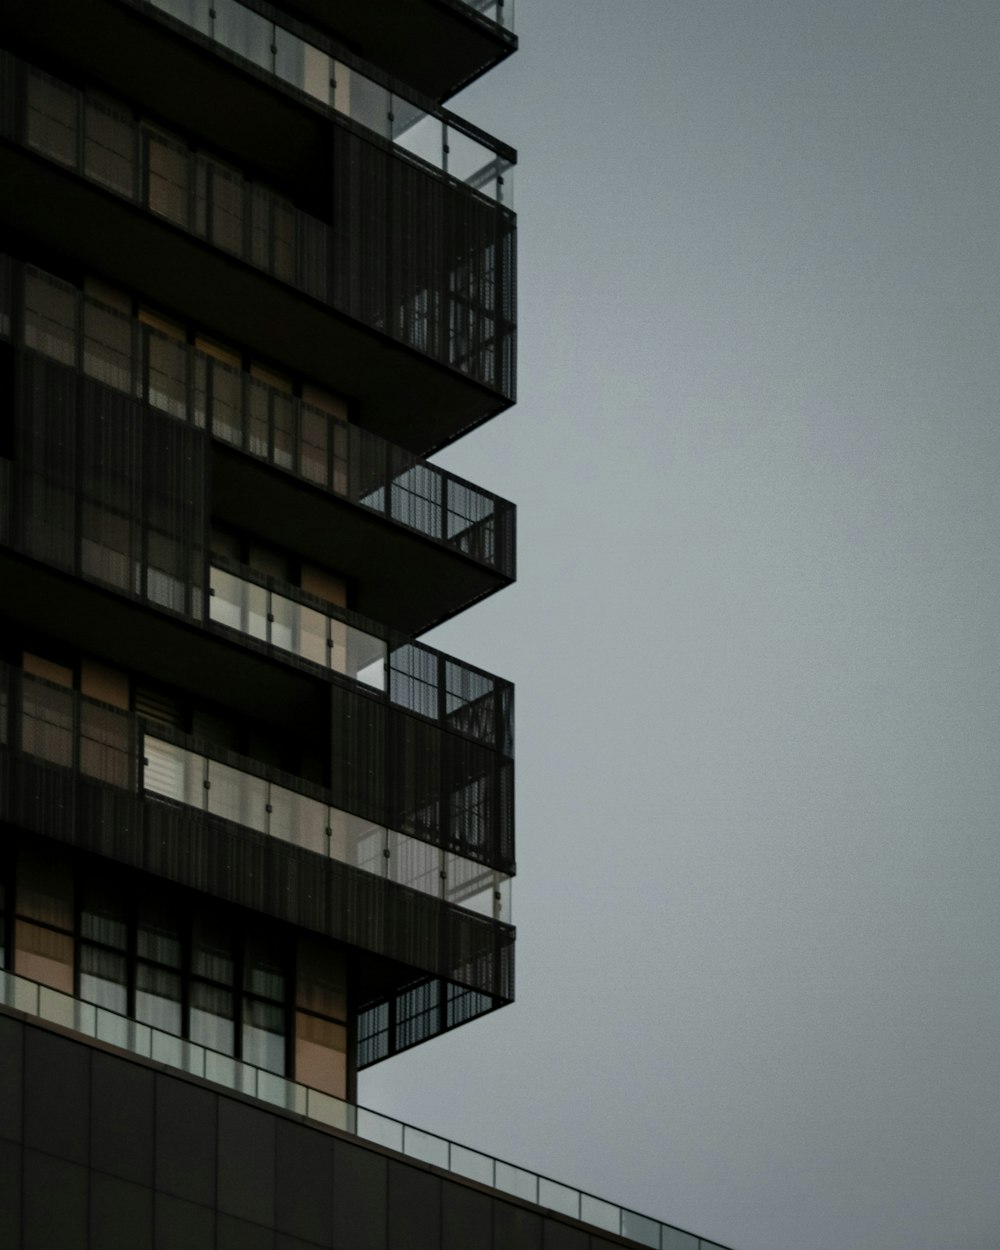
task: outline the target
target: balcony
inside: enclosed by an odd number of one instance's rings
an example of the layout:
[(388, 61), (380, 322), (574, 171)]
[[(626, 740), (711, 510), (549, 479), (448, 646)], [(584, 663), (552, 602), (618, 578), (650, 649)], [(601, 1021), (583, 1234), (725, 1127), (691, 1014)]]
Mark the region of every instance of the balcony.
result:
[(390, 703), (512, 758), (513, 751), (513, 687), (505, 681), (461, 663), (447, 655), (232, 562), (214, 558), (210, 569), (209, 620), (221, 629), (342, 676), (384, 696)]
[[(509, 583), (515, 574), (515, 510), (513, 505), (289, 393), (114, 310), (31, 266), (16, 267), (20, 300), (12, 310), (0, 282), (0, 338), (13, 313), (19, 332), (14, 371), (22, 377), (19, 422), (26, 438), (31, 430), (38, 473), (58, 476), (56, 446), (81, 422), (104, 426), (119, 409), (125, 440), (134, 439), (144, 408), (165, 437), (183, 441), (189, 507), (211, 479), (214, 513), (354, 579), (358, 610), (407, 634), (419, 633)], [(35, 437), (42, 427), (63, 428), (55, 443)], [(197, 616), (198, 604), (180, 597), (176, 606)], [(193, 471), (194, 457), (201, 466), (201, 478)], [(194, 538), (203, 546), (207, 528)], [(193, 513), (179, 519), (184, 529)], [(188, 581), (202, 580), (194, 569)]]
[[(0, 133), (16, 146), (0, 150), (8, 185), (0, 206), (21, 232), (134, 290), (147, 291), (189, 318), (212, 326), (261, 354), (353, 398), (359, 423), (421, 454), (438, 448), (509, 404), (514, 394), (513, 216), (405, 149), (351, 121), (333, 126), (335, 189), (331, 226), (204, 152), (192, 151), (178, 136), (135, 120), (130, 107), (77, 90), (6, 53), (0, 55), (0, 85), (4, 86)], [(434, 118), (411, 118), (407, 141), (420, 148), (437, 130)], [(422, 396), (419, 413), (411, 408), (414, 394)]]
[(337, 809), (328, 792), (266, 766), (222, 752), (154, 722), (85, 697), (69, 689), (0, 665), (0, 820), (329, 936), (403, 966), (401, 987), (419, 973), (491, 999), (512, 998), (512, 929), (499, 918), (510, 913), (510, 877), (476, 861)]
[[(296, 0), (295, 8), (319, 28), (328, 30), (363, 56), (435, 101), (444, 101), (511, 55), (518, 48), (514, 30), (514, 0), (385, 0), (376, 11), (368, 0), (342, 0), (333, 12), (323, 0)], [(252, 7), (265, 14), (265, 5), (251, 1)]]

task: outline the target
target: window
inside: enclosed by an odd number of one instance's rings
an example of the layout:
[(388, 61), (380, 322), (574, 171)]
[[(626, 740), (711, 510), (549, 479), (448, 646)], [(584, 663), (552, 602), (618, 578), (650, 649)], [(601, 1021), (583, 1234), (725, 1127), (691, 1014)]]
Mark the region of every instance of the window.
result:
[(282, 1075), (289, 1069), (289, 980), (283, 943), (273, 931), (244, 932), (236, 918), (178, 908), (175, 899), (146, 895), (132, 883), (93, 880), (84, 883), (78, 925), (78, 994), (84, 1000), (168, 1034), (185, 1038), (206, 1048)]

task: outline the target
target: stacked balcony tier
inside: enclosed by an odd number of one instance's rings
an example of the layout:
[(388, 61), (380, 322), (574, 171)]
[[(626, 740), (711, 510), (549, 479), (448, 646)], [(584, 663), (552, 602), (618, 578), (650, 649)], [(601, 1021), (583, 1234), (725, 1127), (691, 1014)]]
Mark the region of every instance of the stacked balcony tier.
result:
[[(219, 135), (229, 160), (190, 146), (183, 133), (136, 116), (142, 101), (115, 99), (83, 90), (8, 53), (0, 56), (0, 209), (12, 226), (43, 246), (125, 287), (152, 289), (175, 314), (226, 330), (250, 349), (353, 397), (357, 422), (420, 455), (440, 447), (508, 405), (514, 394), (514, 217), (483, 190), (500, 186), (493, 151), (382, 87), (361, 93), (354, 77), (349, 113), (320, 103), (294, 87), (284, 151), (269, 162), (264, 135), (243, 167), (232, 162), (243, 146), (233, 134)], [(211, 51), (161, 29), (158, 41), (204, 57)], [(255, 89), (284, 101), (276, 76), (262, 84), (259, 71), (248, 79)], [(393, 138), (397, 115), (405, 106), (409, 125)], [(457, 167), (462, 140), (469, 146), (467, 167)], [(270, 183), (257, 178), (262, 163), (272, 165)], [(434, 168), (434, 152), (443, 152), (449, 169)], [(307, 186), (312, 212), (299, 207)], [(225, 114), (240, 114), (235, 98)]]

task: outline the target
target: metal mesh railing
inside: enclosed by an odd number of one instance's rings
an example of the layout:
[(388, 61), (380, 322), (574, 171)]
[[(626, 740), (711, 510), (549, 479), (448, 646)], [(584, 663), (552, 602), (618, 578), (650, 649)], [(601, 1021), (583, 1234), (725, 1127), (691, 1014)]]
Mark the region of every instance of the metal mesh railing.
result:
[[(318, 487), (509, 577), (515, 575), (516, 511), (514, 505), (322, 409), (81, 293), (78, 289), (32, 266), (15, 266), (22, 277), (23, 302), (17, 310), (25, 346), (58, 365), (77, 370), (123, 398), (131, 398)], [(58, 367), (43, 376), (59, 378)]]

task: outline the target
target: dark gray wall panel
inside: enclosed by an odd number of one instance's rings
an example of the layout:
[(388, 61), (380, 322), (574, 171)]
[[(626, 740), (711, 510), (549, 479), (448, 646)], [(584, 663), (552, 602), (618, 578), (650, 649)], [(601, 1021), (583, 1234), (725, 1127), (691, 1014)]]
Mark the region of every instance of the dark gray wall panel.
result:
[(391, 1250), (439, 1250), (441, 1235), (441, 1181), (437, 1176), (391, 1160), (388, 1171), (388, 1239)]
[(91, 1166), (101, 1171), (149, 1187), (153, 1182), (154, 1138), (154, 1073), (137, 1065), (127, 1065), (112, 1056), (94, 1053), (92, 1067)]
[(21, 1215), (21, 1147), (16, 1143), (8, 1141), (0, 1141), (0, 1246), (13, 1248), (20, 1245)]
[(218, 1217), (216, 1250), (274, 1250), (275, 1233), (273, 1229), (254, 1224), (220, 1212)]
[(87, 1250), (88, 1236), (88, 1173), (85, 1167), (27, 1149), (24, 1156), (23, 1250)]
[(575, 1229), (547, 1218), (544, 1222), (543, 1235), (543, 1244), (544, 1250), (590, 1250), (589, 1235), (583, 1231)]
[(181, 1080), (163, 1076), (156, 1076), (156, 1144), (155, 1181), (157, 1188), (171, 1195), (214, 1208), (216, 1197), (216, 1116), (217, 1096)]
[(214, 1250), (216, 1214), (213, 1210), (158, 1192), (155, 1196), (154, 1231), (154, 1250)]
[(218, 1210), (273, 1229), (275, 1210), (274, 1192), (275, 1174), (275, 1117), (264, 1111), (226, 1099), (220, 1099), (218, 1111)]
[(22, 1131), (22, 1101), (23, 1069), (22, 1058), (23, 1030), (17, 1022), (5, 1017), (0, 1017), (0, 1139), (20, 1141)]
[(338, 1140), (335, 1145), (333, 1205), (333, 1250), (386, 1250), (387, 1159)]
[(276, 1212), (276, 1227), (282, 1233), (323, 1246), (331, 1246), (332, 1229), (333, 1143), (330, 1138), (313, 1130), (284, 1121), (277, 1123)]
[(500, 1201), (494, 1201), (494, 1250), (541, 1250), (542, 1242), (542, 1221), (540, 1216), (533, 1213)]
[(96, 1250), (153, 1250), (153, 1191), (147, 1186), (140, 1185), (92, 1171), (90, 1175), (90, 1247)]
[(40, 1030), (30, 1029), (26, 1034), (24, 1085), (25, 1145), (80, 1164), (87, 1164), (89, 1152), (90, 1052), (88, 1048)]
[(448, 1181), (442, 1181), (442, 1250), (468, 1250), (469, 1246), (479, 1250), (491, 1250), (493, 1243), (492, 1199), (487, 1195)]

